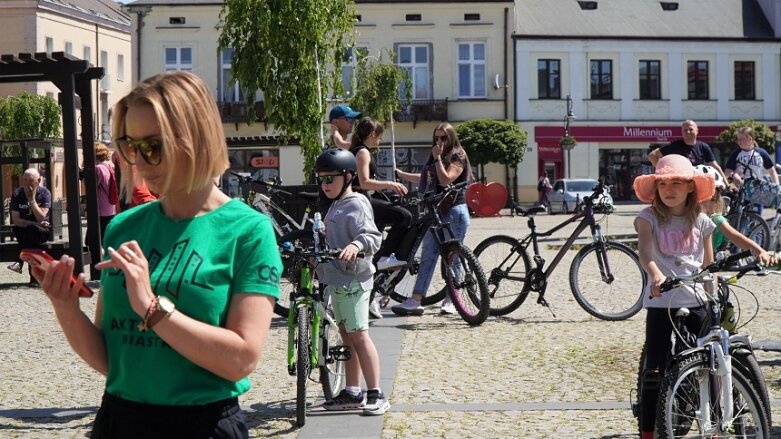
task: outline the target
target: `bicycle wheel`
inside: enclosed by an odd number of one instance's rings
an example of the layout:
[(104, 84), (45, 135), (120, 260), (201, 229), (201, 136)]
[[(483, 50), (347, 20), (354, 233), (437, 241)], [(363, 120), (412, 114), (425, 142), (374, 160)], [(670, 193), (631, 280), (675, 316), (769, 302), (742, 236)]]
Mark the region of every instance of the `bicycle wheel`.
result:
[(624, 320), (636, 314), (642, 307), (642, 293), (648, 280), (635, 252), (621, 243), (607, 241), (591, 243), (580, 250), (575, 257), (570, 268), (570, 284), (575, 299), (585, 311), (598, 318), (610, 321)]
[[(732, 213), (726, 216), (727, 220), (732, 227), (759, 245), (764, 249), (768, 249), (770, 242), (770, 230), (766, 221), (758, 214), (754, 212), (747, 212), (745, 211), (741, 214), (740, 221), (738, 221), (738, 213)], [(729, 244), (728, 248), (733, 255), (741, 251), (733, 244)]]
[(733, 368), (738, 368), (744, 376), (748, 377), (752, 385), (758, 393), (765, 409), (768, 425), (772, 425), (772, 418), (771, 403), (766, 383), (757, 360), (753, 353), (749, 349), (741, 347), (737, 349), (733, 349), (732, 353), (733, 363), (732, 361)]
[[(397, 271), (384, 272), (375, 274), (375, 285), (379, 282), (384, 285), (383, 289), (388, 292), (390, 298), (397, 302), (401, 303), (410, 297), (417, 279), (417, 274), (419, 269), (422, 251), (422, 243), (429, 229), (424, 225), (420, 225), (419, 229), (415, 229), (418, 234), (406, 257), (408, 264)], [(446, 290), (444, 287), (434, 294), (425, 296), (421, 301), (421, 306), (428, 306), (442, 301), (446, 296)]]
[(720, 395), (714, 392), (722, 384), (719, 376), (711, 373), (709, 355), (704, 352), (695, 352), (673, 362), (668, 369), (663, 380), (658, 399), (656, 425), (656, 434), (659, 438), (704, 437), (738, 437), (769, 438), (769, 426), (764, 406), (757, 391), (739, 368), (732, 368), (733, 393), (733, 414), (731, 419), (722, 419), (722, 412), (719, 408)]
[[(289, 305), (293, 298), (295, 291), (295, 286), (299, 281), (298, 277), (300, 273), (291, 271), (293, 263), (293, 258), (281, 251), (283, 266), (283, 271), (280, 277), (280, 299), (274, 304), (274, 313), (281, 317), (287, 318), (289, 311)], [(313, 245), (313, 236), (311, 230), (297, 230), (282, 236), (277, 239), (278, 246), (285, 242), (289, 242), (295, 245), (299, 245), (306, 247)]]
[(442, 276), (446, 286), (447, 292), (459, 314), (469, 325), (474, 326), (482, 324), (488, 316), (490, 304), (487, 286), (483, 272), (477, 259), (469, 249), (457, 242), (451, 242), (445, 252), (444, 264), (442, 266)]
[(329, 308), (326, 312), (331, 319), (330, 321), (324, 314), (321, 319), (321, 352), (319, 357), (321, 364), (319, 367), (320, 379), (324, 395), (326, 401), (333, 399), (346, 385), (346, 374), (345, 361), (339, 361), (330, 353), (330, 349), (335, 347), (344, 345), (338, 326), (335, 322), (331, 323), (333, 319), (333, 313)]
[(297, 337), (296, 341), (297, 345), (296, 374), (297, 385), (296, 410), (296, 420), (298, 426), (304, 426), (306, 418), (306, 400), (307, 394), (306, 390), (309, 373), (311, 369), (310, 360), (310, 327), (309, 308), (305, 306), (297, 307)]
[(490, 299), (490, 306), (489, 313), (493, 316), (499, 316), (508, 314), (520, 307), (529, 294), (529, 290), (526, 286), (526, 277), (531, 268), (531, 264), (526, 250), (522, 248), (519, 241), (509, 236), (503, 235), (489, 237), (483, 241), (475, 248), (474, 253), (484, 271)]

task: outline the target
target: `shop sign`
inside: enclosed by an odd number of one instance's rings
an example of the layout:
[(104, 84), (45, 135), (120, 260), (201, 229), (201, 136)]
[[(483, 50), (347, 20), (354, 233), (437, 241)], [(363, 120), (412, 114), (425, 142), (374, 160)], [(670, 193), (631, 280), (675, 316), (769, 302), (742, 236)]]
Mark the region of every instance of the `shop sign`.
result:
[(251, 167), (256, 168), (279, 168), (279, 158), (272, 156), (255, 156), (250, 159), (250, 163)]
[[(570, 126), (570, 134), (580, 142), (646, 142), (650, 143), (663, 142), (669, 142), (681, 138), (681, 126), (642, 126), (630, 125), (628, 126)], [(552, 126), (535, 126), (534, 131), (536, 143), (545, 143), (558, 142), (564, 134), (564, 127)], [(707, 142), (712, 142), (723, 131), (729, 128), (725, 126), (699, 126), (698, 139)]]

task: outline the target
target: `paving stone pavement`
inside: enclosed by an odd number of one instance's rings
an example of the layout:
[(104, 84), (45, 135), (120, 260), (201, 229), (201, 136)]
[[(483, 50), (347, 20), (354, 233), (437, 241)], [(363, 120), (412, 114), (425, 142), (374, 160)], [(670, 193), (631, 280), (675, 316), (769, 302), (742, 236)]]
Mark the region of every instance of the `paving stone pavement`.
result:
[[(354, 413), (327, 414), (319, 407), (312, 408), (306, 429), (295, 428), (295, 380), (287, 374), (285, 362), (286, 328), (283, 321), (275, 317), (262, 359), (251, 378), (253, 388), (240, 398), (253, 437), (317, 437), (319, 431), (323, 437), (442, 438), (486, 437), (619, 438), (636, 437), (636, 425), (629, 409), (629, 394), (635, 385), (638, 356), (643, 337), (644, 311), (624, 322), (606, 322), (591, 317), (573, 300), (568, 281), (568, 266), (575, 252), (570, 251), (554, 274), (546, 296), (556, 316), (531, 300), (506, 317), (488, 319), (481, 327), (471, 328), (456, 316), (440, 316), (433, 306), (421, 317), (400, 318), (385, 312), (386, 318), (373, 324), (375, 332), (384, 331), (395, 334), (397, 346), (379, 344), (380, 356), (398, 350), (398, 362), (383, 366), (396, 372), (383, 378), (385, 388), (393, 388), (389, 396), (394, 407), (382, 418), (363, 417)], [(103, 377), (87, 367), (70, 349), (41, 290), (27, 287), (26, 277), (1, 268), (0, 281), (0, 438), (67, 438), (88, 436), (103, 388)], [(777, 300), (778, 281), (771, 278), (746, 277), (740, 284), (755, 292), (762, 312), (741, 330), (759, 340), (781, 340), (781, 301)], [(466, 243), (473, 248), (489, 235), (504, 234), (520, 237), (528, 232), (525, 219), (517, 217), (473, 218)], [(781, 421), (781, 354), (759, 350), (757, 355), (771, 393), (774, 419)], [(602, 223), (605, 234), (632, 234), (632, 221), (640, 205), (621, 206)], [(750, 295), (738, 292), (743, 316), (749, 316), (757, 306)], [(566, 217), (539, 215), (537, 224), (545, 229)], [(87, 315), (94, 314), (95, 299), (81, 300)], [(317, 383), (309, 387), (312, 402), (321, 397)], [(781, 437), (781, 426), (773, 427), (773, 437)], [(544, 256), (550, 260), (555, 252), (545, 247)], [(335, 421), (342, 434), (332, 432)], [(573, 229), (569, 228), (558, 234), (563, 237)]]

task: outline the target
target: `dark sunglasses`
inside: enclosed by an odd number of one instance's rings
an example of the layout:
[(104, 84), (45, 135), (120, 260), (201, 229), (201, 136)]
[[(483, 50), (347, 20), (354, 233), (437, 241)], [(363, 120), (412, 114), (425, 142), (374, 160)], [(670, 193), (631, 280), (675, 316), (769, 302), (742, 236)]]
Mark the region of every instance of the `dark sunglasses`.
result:
[(446, 135), (442, 136), (435, 136), (433, 137), (433, 141), (436, 143), (437, 140), (444, 142), (448, 142), (449, 141), (449, 137)]
[(329, 175), (325, 176), (318, 176), (317, 178), (318, 184), (322, 185), (323, 184), (332, 184), (337, 176), (339, 175)]
[(141, 155), (146, 162), (151, 166), (155, 166), (160, 164), (162, 157), (162, 149), (163, 143), (161, 139), (156, 139), (128, 140), (126, 136), (122, 136), (115, 141), (122, 158), (129, 163), (133, 165), (137, 163), (137, 155)]

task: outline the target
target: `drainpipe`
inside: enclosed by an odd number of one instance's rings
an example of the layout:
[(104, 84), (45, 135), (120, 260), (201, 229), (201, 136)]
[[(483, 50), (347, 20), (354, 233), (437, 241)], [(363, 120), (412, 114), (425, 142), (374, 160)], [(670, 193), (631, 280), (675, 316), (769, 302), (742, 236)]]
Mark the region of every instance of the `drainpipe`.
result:
[(141, 57), (142, 28), (144, 25), (144, 16), (148, 14), (151, 10), (152, 7), (147, 6), (143, 7), (129, 7), (128, 10), (131, 13), (137, 13), (136, 44), (136, 82), (141, 82), (142, 67), (141, 63), (142, 55)]
[(507, 78), (508, 68), (508, 45), (507, 38), (509, 37), (508, 30), (508, 16), (509, 8), (505, 7), (504, 10), (504, 33), (503, 37), (504, 43), (504, 57), (503, 76), (505, 84), (504, 85), (504, 119), (507, 120), (508, 116), (508, 82)]

